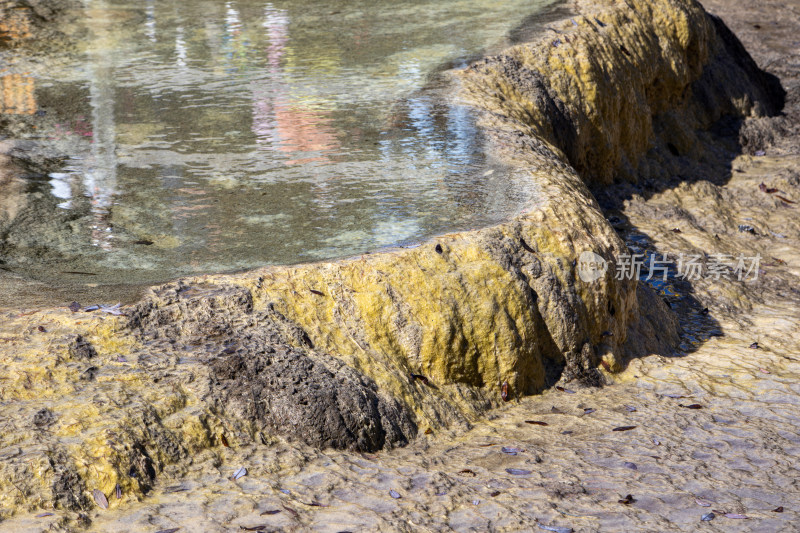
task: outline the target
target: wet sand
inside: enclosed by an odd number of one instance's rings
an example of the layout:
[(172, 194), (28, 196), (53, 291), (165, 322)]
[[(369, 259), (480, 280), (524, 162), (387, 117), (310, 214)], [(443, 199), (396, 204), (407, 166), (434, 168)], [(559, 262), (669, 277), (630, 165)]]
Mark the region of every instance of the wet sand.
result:
[[(725, 20), (763, 68), (779, 76), (788, 94), (785, 119), (764, 126), (775, 138), (763, 147), (764, 155), (740, 155), (731, 160), (730, 175), (634, 193), (619, 212), (621, 234), (661, 253), (760, 253), (763, 258), (758, 281), (706, 280), (677, 286), (677, 294), (669, 297), (686, 331), (684, 351), (672, 357), (653, 356), (635, 360), (600, 389), (551, 390), (504, 406), (466, 432), (424, 434), (406, 448), (371, 455), (315, 450), (277, 440), (268, 446), (236, 446), (208, 449), (192, 459), (188, 472), (165, 469), (152, 493), (140, 501), (108, 495), (112, 508), (91, 512), (91, 531), (232, 531), (237, 530), (288, 531), (512, 531), (563, 528), (586, 531), (795, 531), (800, 512), (797, 459), (800, 448), (800, 334), (800, 293), (797, 288), (800, 265), (800, 142), (796, 119), (799, 102), (800, 46), (790, 46), (800, 33), (800, 6), (768, 1), (750, 9), (728, 0), (707, 2), (706, 6)], [(81, 530), (79, 515), (61, 512), (37, 518), (38, 511), (3, 522), (2, 527), (17, 531)], [(248, 474), (234, 481), (229, 478), (243, 465)], [(701, 516), (714, 512), (713, 521), (702, 521)], [(780, 192), (762, 192), (760, 183)]]

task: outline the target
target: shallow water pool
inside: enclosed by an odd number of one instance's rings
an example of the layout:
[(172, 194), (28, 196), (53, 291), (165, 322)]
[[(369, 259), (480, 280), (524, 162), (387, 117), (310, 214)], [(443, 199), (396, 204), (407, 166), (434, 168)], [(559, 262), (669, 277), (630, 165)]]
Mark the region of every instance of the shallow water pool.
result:
[(4, 206), (13, 205), (0, 220), (4, 236), (0, 250), (2, 268), (53, 284), (152, 283), (192, 273), (217, 272), (341, 257), (398, 245), (410, 245), (434, 234), (484, 226), (512, 216), (531, 200), (523, 177), (486, 157), (473, 114), (450, 97), (454, 92), (446, 71), (494, 47), (508, 45), (508, 35), (548, 3), (541, 0), (487, 1), (291, 2), (185, 0), (143, 1), (86, 0), (75, 28), (69, 30), (76, 49), (43, 57), (3, 52), (3, 91), (23, 95), (4, 102), (5, 115), (29, 115), (37, 127), (2, 141), (7, 151), (35, 153), (57, 166), (23, 173), (16, 189), (6, 188)]

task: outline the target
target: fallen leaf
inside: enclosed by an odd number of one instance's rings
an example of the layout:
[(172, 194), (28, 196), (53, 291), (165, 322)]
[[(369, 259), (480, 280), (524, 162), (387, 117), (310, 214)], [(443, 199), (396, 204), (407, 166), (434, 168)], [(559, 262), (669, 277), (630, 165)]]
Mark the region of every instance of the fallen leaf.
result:
[(125, 314), (121, 309), (121, 303), (118, 303), (114, 305), (100, 305), (98, 309), (103, 312), (117, 316), (124, 316)]
[(107, 498), (103, 492), (98, 489), (93, 489), (93, 495), (94, 499), (98, 506), (105, 510), (108, 509), (109, 505)]
[(38, 331), (43, 333), (47, 331), (46, 330), (43, 326), (39, 325), (37, 328)]
[(507, 467), (506, 472), (512, 475), (520, 476), (529, 475), (533, 472), (532, 471), (523, 469), (512, 468), (508, 468)]
[(239, 469), (235, 471), (231, 479), (236, 480), (237, 480), (247, 475), (248, 471), (245, 467), (240, 467)]
[(525, 423), (535, 425), (544, 426), (548, 426), (548, 423), (542, 421), (526, 420)]
[(638, 426), (623, 426), (612, 429), (612, 431), (617, 432), (628, 431), (636, 428)]
[(713, 512), (712, 512), (702, 515), (701, 520), (704, 521), (709, 521), (713, 520), (716, 516)]
[(772, 512), (780, 513), (784, 512), (784, 507), (782, 506), (780, 506), (772, 510)]
[(575, 391), (559, 386), (554, 387), (559, 391), (564, 392), (570, 394), (575, 394)]
[(637, 410), (638, 409), (634, 406), (632, 406), (626, 405), (625, 407), (626, 411), (631, 412), (636, 412)]
[(518, 448), (510, 447), (502, 447), (500, 452), (511, 455), (516, 455), (522, 451)]
[(625, 496), (625, 498), (618, 500), (618, 503), (629, 505), (638, 501), (634, 498), (633, 498), (631, 494), (629, 494)]
[(296, 519), (300, 517), (300, 514), (295, 510), (285, 505), (281, 506), (292, 515)]
[(695, 499), (696, 503), (700, 506), (705, 507), (711, 507), (712, 503), (710, 501), (702, 499)]
[(509, 386), (507, 381), (502, 383), (501, 390), (501, 397), (505, 403), (506, 402), (509, 401), (510, 397), (509, 396)]
[(638, 468), (636, 464), (632, 462), (625, 462), (624, 465), (627, 468), (634, 470), (638, 470)]
[(795, 204), (796, 202), (792, 200), (790, 200), (780, 195), (776, 195), (777, 198), (786, 203), (791, 204)]
[(759, 349), (759, 344), (758, 342), (754, 342), (748, 347), (751, 349)]
[(520, 243), (523, 248), (524, 249), (529, 252), (531, 253), (535, 253), (535, 250), (530, 247), (523, 239), (520, 239)]
[(220, 440), (223, 446), (225, 447), (229, 447), (229, 443), (225, 435), (226, 434), (220, 434)]
[(329, 507), (329, 504), (324, 504), (320, 502), (316, 501), (312, 501), (306, 504), (307, 505), (317, 507)]
[(261, 513), (260, 512), (260, 516), (269, 515), (274, 515), (280, 513), (281, 511), (277, 509), (273, 509), (275, 510), (268, 510)]
[(490, 497), (495, 497), (502, 493), (499, 491), (494, 491), (490, 493)]
[(674, 233), (682, 233), (682, 231), (678, 228), (673, 228), (671, 231)]
[(401, 496), (398, 492), (394, 490), (390, 490), (389, 493), (390, 496), (394, 499), (400, 499), (401, 497)]
[(696, 410), (698, 409), (702, 409), (703, 407), (702, 405), (698, 404), (691, 404), (689, 405), (679, 404), (679, 406), (684, 408)]

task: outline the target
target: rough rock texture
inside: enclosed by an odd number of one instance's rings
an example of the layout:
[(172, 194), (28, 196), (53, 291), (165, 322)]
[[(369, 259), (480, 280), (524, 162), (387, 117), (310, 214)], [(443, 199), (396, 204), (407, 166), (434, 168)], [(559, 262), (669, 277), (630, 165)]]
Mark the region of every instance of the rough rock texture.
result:
[(390, 444), (406, 444), (415, 433), (416, 427), (406, 411), (395, 402), (381, 398), (374, 383), (355, 370), (334, 358), (311, 355), (300, 349), (273, 346), (256, 337), (248, 339), (261, 345), (237, 350), (235, 354), (227, 356), (223, 355), (211, 363), (212, 395), (217, 399), (215, 405), (234, 421), (244, 421), (269, 434), (278, 434), (321, 448), (352, 449), (358, 451), (376, 451)]
[[(143, 300), (131, 314), (130, 325), (144, 338), (200, 347), (198, 360), (208, 367), (208, 390), (203, 395), (213, 413), (230, 421), (230, 430), (244, 439), (264, 440), (264, 435), (280, 435), (318, 447), (375, 451), (389, 446), (407, 443), (416, 433), (416, 425), (407, 408), (380, 393), (372, 380), (328, 354), (316, 353), (306, 333), (287, 320), (270, 306), (259, 312), (254, 311), (251, 293), (242, 287), (191, 287), (179, 282), (160, 288), (151, 299)], [(159, 351), (170, 351), (167, 346)]]
[(589, 184), (595, 186), (623, 179), (634, 181), (644, 178), (669, 176), (672, 170), (664, 155), (686, 154), (696, 159), (706, 157), (698, 143), (703, 134), (724, 116), (739, 117), (773, 115), (782, 108), (784, 95), (778, 79), (761, 71), (735, 36), (718, 17), (707, 14), (698, 2), (654, 2), (647, 0), (606, 1), (594, 3), (591, 8), (579, 2), (576, 16), (553, 28), (544, 40), (518, 45), (495, 57), (487, 58), (462, 72), (469, 100), (487, 111), (484, 122), (490, 128), (538, 137), (562, 154)]
[[(7, 311), (2, 326), (2, 408), (13, 404), (14, 412), (0, 441), (0, 503), (3, 509), (60, 505), (82, 510), (94, 488), (110, 495), (118, 484), (125, 495), (146, 493), (164, 470), (180, 476), (193, 453), (230, 444), (273, 441), (276, 433), (317, 445), (366, 450), (407, 442), (418, 429), (464, 428), (501, 401), (540, 391), (562, 378), (598, 384), (606, 371), (619, 371), (630, 356), (672, 351), (678, 337), (677, 323), (657, 296), (634, 280), (617, 279), (612, 268), (594, 282), (584, 282), (577, 275), (577, 257), (589, 250), (610, 261), (627, 250), (586, 186), (656, 172), (661, 152), (692, 155), (692, 140), (727, 112), (737, 117), (772, 112), (779, 97), (721, 26), (691, 0), (577, 2), (576, 26), (568, 19), (547, 37), (476, 65), (461, 74), (465, 97), (484, 112), (483, 122), (496, 153), (529, 174), (536, 199), (520, 217), (491, 228), (439, 237), (419, 246), (329, 263), (267, 268), (241, 274), (195, 277), (155, 288), (123, 318), (49, 309), (32, 315)], [(44, 407), (54, 414), (45, 431), (34, 420)], [(42, 441), (54, 452), (42, 453)]]

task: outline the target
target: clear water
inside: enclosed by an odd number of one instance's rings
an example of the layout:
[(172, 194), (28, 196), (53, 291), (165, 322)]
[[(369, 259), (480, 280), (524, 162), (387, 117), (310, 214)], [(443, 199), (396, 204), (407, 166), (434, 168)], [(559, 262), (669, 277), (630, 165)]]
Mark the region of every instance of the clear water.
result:
[(45, 59), (8, 62), (30, 86), (32, 103), (5, 112), (42, 114), (42, 127), (26, 135), (29, 149), (58, 154), (65, 162), (55, 171), (28, 176), (16, 218), (7, 223), (1, 258), (6, 269), (51, 282), (148, 283), (192, 273), (225, 271), (346, 256), (418, 241), (438, 233), (484, 226), (515, 214), (529, 199), (524, 180), (486, 157), (471, 111), (448, 98), (453, 92), (444, 69), (462, 66), (467, 59), (504, 43), (509, 32), (546, 4), (544, 0), (341, 2), (310, 0), (290, 2), (186, 0), (133, 1), (85, 0), (84, 32), (75, 31), (79, 51), (49, 63)]

